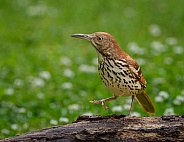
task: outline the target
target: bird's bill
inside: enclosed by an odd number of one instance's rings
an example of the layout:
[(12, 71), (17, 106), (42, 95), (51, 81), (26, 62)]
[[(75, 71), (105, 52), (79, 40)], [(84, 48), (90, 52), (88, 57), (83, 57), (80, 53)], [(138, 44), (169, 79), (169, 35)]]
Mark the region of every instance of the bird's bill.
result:
[(72, 34), (71, 37), (79, 38), (83, 39), (90, 40), (91, 36), (87, 34)]

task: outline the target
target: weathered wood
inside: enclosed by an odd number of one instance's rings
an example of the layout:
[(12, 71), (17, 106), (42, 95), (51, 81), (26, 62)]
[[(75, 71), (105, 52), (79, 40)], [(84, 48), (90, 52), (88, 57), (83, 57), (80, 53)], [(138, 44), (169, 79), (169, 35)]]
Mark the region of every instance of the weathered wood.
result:
[(87, 141), (91, 141), (95, 142), (100, 141), (100, 142), (111, 141), (125, 141), (129, 142), (133, 141), (173, 141), (177, 142), (180, 141), (184, 141), (184, 115), (180, 116), (173, 116), (151, 117), (126, 117), (123, 115), (113, 115), (111, 116), (80, 116), (76, 121), (71, 124), (63, 125), (55, 127), (45, 129), (24, 134), (14, 137), (1, 140), (0, 142), (16, 142), (14, 141), (23, 142), (30, 142), (34, 141), (34, 142), (38, 141), (40, 142), (44, 141), (53, 142), (69, 142), (80, 141), (78, 142)]

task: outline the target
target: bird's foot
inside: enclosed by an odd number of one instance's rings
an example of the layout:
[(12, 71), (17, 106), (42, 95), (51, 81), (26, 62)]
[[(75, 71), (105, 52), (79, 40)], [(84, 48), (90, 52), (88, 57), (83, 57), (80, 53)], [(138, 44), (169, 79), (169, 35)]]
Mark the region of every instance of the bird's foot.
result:
[(109, 110), (109, 109), (105, 104), (105, 100), (103, 99), (101, 100), (94, 100), (90, 101), (91, 103), (96, 104), (101, 104), (103, 106), (105, 110)]
[(125, 117), (128, 118), (132, 117), (130, 113)]

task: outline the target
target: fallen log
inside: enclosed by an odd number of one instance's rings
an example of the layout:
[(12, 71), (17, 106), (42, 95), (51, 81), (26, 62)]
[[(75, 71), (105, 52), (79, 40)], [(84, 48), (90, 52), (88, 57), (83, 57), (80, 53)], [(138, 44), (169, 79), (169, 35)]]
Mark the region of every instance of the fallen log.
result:
[(45, 141), (52, 142), (69, 142), (80, 141), (78, 142), (87, 141), (99, 142), (116, 141), (125, 141), (129, 142), (133, 141), (144, 141), (148, 142), (155, 141), (173, 141), (177, 142), (180, 141), (184, 141), (184, 115), (180, 116), (172, 116), (150, 117), (126, 117), (122, 115), (100, 116), (98, 115), (96, 116), (81, 116), (75, 121), (71, 124), (68, 124), (44, 129), (37, 131), (35, 131), (17, 136), (0, 140), (0, 142), (30, 142), (37, 141), (41, 142)]

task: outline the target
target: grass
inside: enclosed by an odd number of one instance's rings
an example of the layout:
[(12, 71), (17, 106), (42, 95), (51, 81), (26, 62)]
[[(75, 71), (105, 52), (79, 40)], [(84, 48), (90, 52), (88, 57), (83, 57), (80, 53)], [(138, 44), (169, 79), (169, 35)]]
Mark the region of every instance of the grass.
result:
[[(98, 75), (96, 60), (97, 56), (94, 48), (86, 41), (71, 38), (70, 35), (74, 33), (91, 33), (97, 31), (105, 31), (113, 35), (124, 50), (137, 60), (141, 67), (148, 84), (146, 90), (153, 101), (157, 112), (155, 116), (167, 115), (171, 114), (182, 115), (184, 111), (184, 88), (183, 90), (184, 78), (183, 72), (184, 66), (184, 43), (183, 39), (184, 31), (183, 27), (184, 21), (183, 9), (184, 1), (180, 0), (176, 1), (157, 0), (123, 1), (107, 1), (103, 0), (97, 1), (60, 1), (47, 0), (47, 1), (37, 0), (17, 0), (11, 1), (5, 0), (0, 2), (0, 62), (0, 108), (0, 138), (4, 138), (31, 131), (53, 126), (72, 122), (79, 116), (85, 114), (93, 114), (108, 115), (116, 113), (123, 114), (127, 114), (129, 105), (130, 98), (124, 98), (120, 97), (115, 101), (107, 103), (111, 111), (106, 111), (99, 105), (90, 104), (89, 101), (95, 99), (100, 99), (112, 96), (112, 94), (102, 83)], [(134, 115), (149, 116), (142, 109), (136, 101), (133, 109)]]

